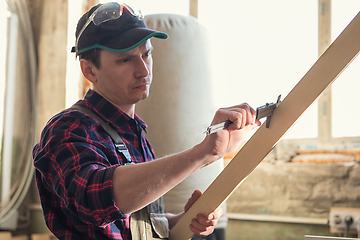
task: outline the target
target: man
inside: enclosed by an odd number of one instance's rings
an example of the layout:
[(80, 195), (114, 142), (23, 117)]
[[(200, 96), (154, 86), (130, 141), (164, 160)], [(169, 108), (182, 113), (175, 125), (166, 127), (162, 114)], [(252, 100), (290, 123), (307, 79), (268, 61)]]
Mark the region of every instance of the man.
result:
[[(77, 38), (74, 50), (79, 57), (82, 73), (92, 84), (92, 89), (88, 91), (84, 99), (77, 102), (74, 108), (65, 110), (51, 118), (43, 130), (40, 141), (34, 148), (33, 153), (37, 182), (45, 219), (48, 228), (60, 239), (144, 239), (167, 238), (170, 230), (184, 213), (176, 215), (164, 211), (161, 196), (171, 189), (195, 171), (238, 149), (242, 140), (249, 131), (261, 123), (255, 119), (255, 110), (246, 104), (220, 109), (215, 114), (212, 124), (229, 121), (227, 129), (207, 136), (202, 142), (187, 151), (155, 160), (155, 154), (144, 134), (147, 126), (135, 113), (135, 104), (147, 98), (152, 77), (151, 37), (167, 39), (167, 34), (148, 29), (140, 16), (127, 5), (114, 3), (95, 6), (79, 20), (76, 33)], [(212, 233), (219, 217), (223, 214), (220, 209), (206, 216), (200, 214), (191, 222), (190, 229), (198, 236), (206, 236)], [(126, 146), (122, 151), (118, 149), (109, 133), (109, 127), (119, 134)], [(184, 208), (184, 212), (201, 196), (201, 191), (195, 191)]]

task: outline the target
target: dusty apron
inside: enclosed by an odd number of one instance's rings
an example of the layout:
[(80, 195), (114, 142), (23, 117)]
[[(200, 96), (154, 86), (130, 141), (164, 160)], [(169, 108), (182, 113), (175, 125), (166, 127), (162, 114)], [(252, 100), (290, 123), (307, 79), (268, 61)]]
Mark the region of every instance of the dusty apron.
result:
[(132, 240), (142, 240), (163, 239), (167, 239), (169, 236), (169, 230), (168, 221), (165, 215), (164, 208), (163, 197), (161, 197), (155, 201), (144, 208), (136, 212), (131, 214), (130, 219), (130, 229), (132, 236)]

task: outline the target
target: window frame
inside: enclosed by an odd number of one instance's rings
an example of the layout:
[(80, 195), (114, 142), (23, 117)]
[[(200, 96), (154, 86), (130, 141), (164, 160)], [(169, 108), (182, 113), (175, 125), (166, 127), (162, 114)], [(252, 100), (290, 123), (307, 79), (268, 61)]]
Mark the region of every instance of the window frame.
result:
[[(294, 153), (309, 153), (346, 151), (351, 153), (360, 151), (360, 136), (352, 137), (333, 137), (332, 132), (332, 86), (329, 86), (320, 96), (317, 101), (318, 107), (318, 137), (311, 139), (283, 139), (281, 144), (279, 144), (276, 158), (283, 159), (288, 158), (287, 154), (289, 150)], [(330, 45), (332, 41), (331, 36), (331, 0), (318, 0), (318, 12), (319, 10), (318, 19), (318, 53), (319, 57)], [(288, 151), (284, 150), (288, 148)]]

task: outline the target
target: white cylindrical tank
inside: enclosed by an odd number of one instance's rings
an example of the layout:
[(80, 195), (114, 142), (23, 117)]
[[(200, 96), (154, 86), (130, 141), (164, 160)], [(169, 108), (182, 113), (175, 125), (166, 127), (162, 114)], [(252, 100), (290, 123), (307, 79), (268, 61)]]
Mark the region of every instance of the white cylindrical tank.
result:
[[(152, 38), (154, 67), (153, 72), (153, 82), (150, 89), (150, 96), (136, 105), (136, 112), (148, 125), (148, 132), (147, 137), (154, 148), (157, 157), (160, 157), (182, 151), (192, 147), (203, 140), (205, 136), (204, 132), (210, 123), (216, 110), (213, 99), (211, 60), (206, 29), (198, 23), (195, 17), (169, 14), (146, 15), (145, 20), (149, 28), (158, 30), (167, 33), (170, 37), (166, 40)], [(196, 172), (189, 177), (164, 196), (166, 210), (175, 213), (183, 211), (184, 206), (195, 189), (205, 190), (223, 169), (223, 161), (220, 160)], [(225, 228), (227, 223), (226, 208), (223, 204), (224, 215), (217, 227)]]

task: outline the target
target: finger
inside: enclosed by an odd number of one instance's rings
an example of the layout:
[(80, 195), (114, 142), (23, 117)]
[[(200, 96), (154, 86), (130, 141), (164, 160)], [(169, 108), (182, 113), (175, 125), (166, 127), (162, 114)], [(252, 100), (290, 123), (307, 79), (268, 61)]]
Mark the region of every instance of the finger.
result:
[(202, 194), (203, 193), (199, 190), (195, 190), (189, 199), (184, 208), (185, 212), (188, 211), (188, 210), (197, 200)]
[(215, 226), (217, 224), (219, 216), (218, 218), (217, 215), (211, 214), (210, 214), (207, 216), (201, 215), (203, 214), (198, 214), (196, 219), (199, 224), (206, 227), (213, 226)]
[(243, 111), (242, 112), (243, 117), (245, 117), (244, 125), (241, 127), (244, 127), (248, 125), (250, 125), (254, 123), (256, 118), (256, 112), (249, 104), (245, 103), (242, 106)]
[(237, 110), (239, 109), (235, 110), (234, 109), (233, 119), (231, 119), (232, 123), (229, 127), (228, 129), (231, 130), (235, 130), (243, 128), (245, 126), (244, 119), (245, 119), (242, 110), (243, 112), (243, 109)]
[(195, 202), (202, 194), (203, 193), (199, 190), (195, 190), (192, 194), (191, 198), (194, 199)]
[(233, 112), (233, 121), (232, 119), (233, 125), (229, 130), (235, 130), (242, 129), (247, 125), (248, 125), (251, 120), (251, 117), (249, 118), (248, 110), (244, 108), (239, 108), (241, 109), (234, 109)]
[(198, 229), (191, 224), (190, 225), (189, 227), (192, 232), (196, 235), (201, 237), (202, 236), (207, 236), (211, 234), (212, 232), (213, 234), (214, 228), (215, 227), (209, 227), (205, 229), (207, 230), (202, 230)]
[[(210, 221), (211, 223), (212, 224), (207, 224), (205, 225), (201, 223), (199, 223), (198, 219), (192, 219), (190, 226), (191, 231), (194, 233), (198, 236), (206, 236), (212, 233), (214, 230), (217, 220), (216, 221), (214, 220)], [(207, 219), (204, 217), (203, 215), (204, 219)]]
[(256, 119), (255, 121), (255, 125), (260, 126), (261, 124), (260, 120)]
[(242, 129), (246, 126), (251, 124), (255, 121), (255, 117), (257, 117), (253, 114), (256, 114), (255, 110), (251, 108), (249, 104), (245, 103), (241, 104), (232, 109), (232, 111), (236, 112), (235, 118), (236, 117), (235, 121), (237, 121), (236, 127), (238, 128), (236, 129)]
[(253, 118), (253, 124), (255, 122), (257, 111), (251, 107), (250, 106), (250, 111)]
[(207, 220), (219, 219), (223, 214), (223, 210), (220, 206), (220, 208), (209, 214), (207, 218), (209, 219)]
[(250, 125), (252, 125), (254, 121), (253, 114), (251, 112), (250, 108), (248, 108), (245, 113), (246, 115), (245, 114), (246, 118), (246, 122), (244, 127)]
[[(246, 126), (255, 124), (260, 126), (260, 122), (256, 119), (256, 112), (250, 105), (246, 103), (243, 103), (241, 104), (226, 108), (221, 108), (218, 110), (218, 114), (220, 119), (218, 119), (220, 122), (229, 121), (232, 123), (228, 126), (228, 130), (235, 130), (242, 129)], [(219, 122), (214, 120), (213, 125), (217, 123), (217, 122)]]
[(256, 119), (256, 112), (253, 108), (249, 106), (249, 114), (250, 120), (249, 124), (254, 124)]
[(191, 220), (191, 225), (195, 228), (200, 232), (207, 231), (209, 227), (211, 227), (214, 225), (204, 224), (199, 222), (198, 218), (195, 218)]

